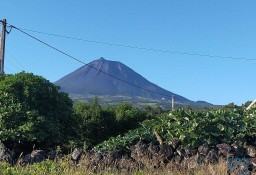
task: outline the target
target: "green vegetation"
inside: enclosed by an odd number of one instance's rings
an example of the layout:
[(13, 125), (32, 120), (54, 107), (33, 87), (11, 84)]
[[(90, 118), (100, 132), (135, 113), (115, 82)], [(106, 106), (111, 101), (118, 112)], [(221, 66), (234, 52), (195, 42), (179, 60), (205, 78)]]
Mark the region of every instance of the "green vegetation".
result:
[(247, 111), (237, 108), (232, 109), (225, 109), (213, 110), (205, 112), (198, 112), (191, 110), (185, 110), (181, 109), (175, 110), (169, 115), (165, 114), (150, 120), (143, 121), (140, 127), (130, 131), (121, 137), (121, 135), (112, 138), (94, 147), (95, 150), (101, 150), (126, 149), (140, 139), (150, 142), (156, 141), (156, 137), (154, 136), (154, 132), (157, 132), (163, 139), (167, 143), (172, 140), (177, 139), (181, 141), (183, 147), (196, 147), (205, 143), (212, 145), (220, 143), (230, 143), (237, 142), (242, 143), (246, 142), (253, 145), (256, 144), (255, 138), (256, 134), (256, 122), (255, 120), (256, 110)]
[[(125, 175), (129, 174), (134, 175), (157, 175), (161, 174), (170, 175), (189, 175), (193, 174), (200, 175), (225, 175), (227, 171), (226, 161), (223, 161), (215, 165), (204, 165), (199, 167), (195, 169), (187, 170), (189, 169), (177, 169), (176, 165), (171, 164), (167, 167), (164, 167), (160, 169), (151, 168), (145, 169), (140, 169), (140, 168), (132, 170), (126, 171), (119, 171), (114, 167), (104, 166), (101, 171), (97, 173), (93, 171), (93, 168), (89, 168), (85, 166), (87, 162), (82, 162), (79, 165), (75, 166), (71, 160), (64, 157), (60, 162), (54, 162), (49, 160), (31, 165), (23, 166), (23, 167), (16, 165), (11, 167), (9, 164), (0, 162), (0, 174), (3, 175), (98, 175), (96, 174), (103, 175)], [(130, 165), (126, 163), (127, 167)]]
[(81, 102), (77, 103), (74, 109), (77, 116), (79, 120), (80, 121), (78, 126), (79, 132), (79, 136), (76, 141), (80, 147), (82, 144), (84, 148), (87, 149), (91, 147), (96, 144), (101, 142), (109, 137), (109, 135), (113, 135), (113, 131), (111, 130), (115, 122), (115, 118), (109, 113), (103, 110), (99, 104), (98, 103), (97, 99), (95, 99), (92, 104), (88, 104), (84, 102)]
[[(202, 144), (206, 143), (210, 145), (214, 145), (220, 143), (231, 143), (235, 142), (256, 145), (255, 135), (256, 137), (256, 108), (246, 112), (243, 107), (236, 106), (232, 103), (221, 109), (202, 110), (198, 111), (190, 109), (179, 109), (166, 113), (159, 107), (147, 107), (143, 110), (138, 109), (128, 103), (121, 103), (115, 106), (108, 106), (102, 107), (96, 97), (91, 103), (83, 102), (77, 102), (74, 106), (72, 101), (67, 94), (60, 92), (60, 89), (42, 77), (27, 73), (22, 72), (15, 75), (4, 76), (0, 75), (0, 141), (8, 148), (12, 149), (18, 145), (24, 151), (31, 151), (33, 147), (44, 149), (54, 149), (59, 146), (71, 149), (75, 147), (81, 147), (85, 150), (92, 149), (96, 151), (121, 150), (128, 151), (128, 148), (140, 140), (147, 142), (154, 142), (159, 141), (159, 136), (166, 144), (173, 140), (180, 140), (183, 148), (190, 147), (197, 147)], [(84, 167), (74, 166), (68, 158), (64, 157), (58, 162), (48, 160), (43, 162), (21, 167), (18, 165), (12, 166), (6, 163), (0, 162), (0, 174), (82, 174), (86, 173), (91, 174), (93, 171)], [(142, 174), (150, 172), (152, 170), (138, 170), (131, 172), (135, 174)], [(103, 173), (118, 174), (113, 167), (110, 171), (105, 169)], [(162, 169), (165, 174), (170, 173), (168, 169)], [(249, 101), (245, 105), (249, 105)]]
[(57, 146), (83, 146), (86, 150), (94, 146), (113, 136), (124, 133), (131, 129), (138, 127), (140, 122), (148, 118), (147, 114), (127, 103), (123, 103), (116, 106), (110, 106), (103, 108), (99, 105), (97, 97), (89, 104), (85, 102), (78, 102), (73, 109), (73, 103), (67, 94), (60, 92), (59, 88), (42, 77), (27, 73), (22, 72), (15, 75), (11, 75), (5, 76), (1, 75), (0, 80), (0, 139), (5, 145), (11, 149), (15, 146), (31, 149), (34, 146), (42, 148), (53, 148)]
[(58, 145), (67, 141), (71, 135), (75, 132), (75, 128), (72, 127), (75, 120), (72, 107), (72, 101), (69, 99), (67, 94), (60, 92), (58, 88), (47, 80), (42, 77), (22, 72), (15, 75), (11, 75), (7, 76), (0, 81), (0, 130), (1, 128), (0, 136), (0, 140), (7, 146), (11, 147), (15, 145), (19, 145), (25, 147), (32, 147), (34, 144), (42, 146), (51, 146)]
[(82, 146), (87, 149), (92, 147), (96, 145), (113, 136), (124, 133), (131, 129), (133, 129), (139, 126), (139, 123), (149, 117), (143, 112), (132, 106), (131, 104), (125, 103), (120, 104), (116, 106), (109, 106), (103, 109), (99, 104), (96, 97), (91, 104), (84, 102), (78, 102), (75, 107), (74, 110), (78, 118), (79, 124), (78, 128), (80, 133), (75, 142), (78, 146)]

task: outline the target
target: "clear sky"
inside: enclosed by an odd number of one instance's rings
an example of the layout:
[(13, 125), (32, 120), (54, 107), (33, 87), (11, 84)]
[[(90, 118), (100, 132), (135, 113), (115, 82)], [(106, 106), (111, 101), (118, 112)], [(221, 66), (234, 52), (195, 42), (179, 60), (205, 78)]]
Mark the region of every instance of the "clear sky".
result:
[[(8, 23), (17, 27), (43, 32), (51, 33), (90, 40), (155, 49), (202, 54), (251, 58), (256, 59), (256, 1), (220, 0), (209, 1), (201, 0), (188, 1), (180, 0), (131, 0), (127, 1), (113, 0), (34, 0), (10, 0), (1, 2), (0, 19), (7, 19)], [(215, 104), (226, 104), (233, 102), (239, 105), (247, 101), (256, 98), (255, 90), (256, 60), (244, 60), (175, 54), (119, 47), (67, 39), (25, 31), (87, 63), (102, 57), (109, 60), (119, 61), (125, 64), (152, 82), (170, 91), (195, 101), (202, 100)], [(7, 37), (6, 48), (5, 73), (16, 73), (22, 70), (43, 76), (53, 82), (83, 65), (68, 58), (52, 50), (14, 29)]]

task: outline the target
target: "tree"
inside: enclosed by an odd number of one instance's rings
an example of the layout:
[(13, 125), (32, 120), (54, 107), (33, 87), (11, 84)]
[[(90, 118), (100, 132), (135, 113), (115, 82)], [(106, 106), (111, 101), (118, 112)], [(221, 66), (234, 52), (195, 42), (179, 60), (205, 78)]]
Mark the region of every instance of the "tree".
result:
[(78, 102), (76, 105), (74, 110), (80, 121), (79, 123), (80, 127), (80, 142), (84, 142), (83, 143), (85, 147), (90, 148), (95, 145), (107, 139), (111, 136), (113, 136), (114, 131), (115, 132), (114, 128), (115, 122), (115, 117), (110, 112), (106, 111), (103, 110), (99, 104), (97, 98), (94, 98), (93, 103), (89, 104), (85, 102)]
[(0, 74), (0, 81), (3, 81), (5, 79), (5, 75), (4, 74)]
[(156, 107), (146, 106), (144, 109), (145, 112), (151, 115), (155, 115), (162, 114), (164, 113), (163, 109), (159, 106)]
[(128, 130), (133, 129), (139, 126), (140, 122), (141, 122), (146, 119), (147, 119), (146, 113), (145, 113), (134, 107), (131, 104), (127, 103), (122, 103), (118, 105), (117, 105), (115, 109), (115, 113), (118, 127), (119, 131), (119, 133), (127, 132)]
[(40, 76), (36, 76), (31, 73), (22, 72), (17, 74), (5, 77), (4, 81), (0, 81), (0, 139), (4, 144), (9, 146), (20, 145), (24, 146), (36, 144), (41, 146), (50, 146), (59, 145), (65, 142), (75, 131), (75, 117), (73, 114), (72, 102), (66, 93), (60, 92), (60, 88), (56, 86), (52, 83)]

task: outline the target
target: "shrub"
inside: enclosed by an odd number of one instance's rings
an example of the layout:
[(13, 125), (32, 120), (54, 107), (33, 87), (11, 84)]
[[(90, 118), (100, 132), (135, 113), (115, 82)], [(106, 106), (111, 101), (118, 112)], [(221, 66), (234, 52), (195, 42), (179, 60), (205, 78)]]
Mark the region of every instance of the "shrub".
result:
[(0, 82), (0, 139), (5, 145), (9, 146), (20, 145), (25, 146), (34, 144), (42, 146), (53, 146), (64, 142), (74, 133), (75, 129), (73, 124), (75, 121), (74, 115), (72, 113), (72, 102), (67, 94), (60, 92), (60, 89), (52, 83), (40, 76), (36, 76), (31, 73), (22, 72), (17, 74), (5, 77), (5, 79)]
[(205, 112), (199, 112), (191, 110), (187, 110), (179, 109), (172, 111), (169, 115), (165, 114), (150, 120), (146, 120), (142, 122), (140, 127), (130, 131), (124, 135), (120, 135), (116, 137), (113, 137), (94, 147), (94, 150), (104, 150), (125, 149), (139, 140), (144, 140), (150, 142), (155, 142), (157, 139), (156, 133), (162, 138), (165, 143), (168, 143), (173, 140), (181, 140), (183, 148), (189, 147), (193, 148), (205, 143), (209, 145), (215, 145), (219, 143), (229, 143), (231, 144), (235, 142), (256, 145), (255, 137), (256, 139), (256, 109), (254, 108), (249, 111), (242, 111), (239, 109), (226, 109), (212, 110)]
[(104, 111), (98, 103), (98, 99), (96, 97), (91, 104), (87, 104), (86, 102), (78, 102), (75, 107), (74, 110), (79, 119), (79, 127), (80, 125), (79, 136), (80, 136), (76, 142), (81, 145), (82, 144), (87, 148), (91, 148), (92, 146), (101, 142), (113, 135), (115, 131), (115, 120), (114, 116), (106, 111)]
[(116, 106), (110, 106), (103, 108), (99, 105), (97, 97), (95, 98), (91, 104), (84, 102), (78, 102), (75, 107), (74, 110), (79, 119), (79, 124), (80, 128), (79, 135), (80, 136), (76, 142), (76, 144), (86, 146), (86, 148), (90, 148), (98, 144), (111, 137), (126, 133), (128, 130), (137, 128), (141, 122), (147, 118), (147, 114), (134, 107), (130, 104), (126, 103), (122, 103)]
[(134, 107), (131, 104), (127, 103), (121, 103), (115, 107), (115, 115), (117, 123), (118, 134), (121, 134), (128, 131), (128, 130), (137, 128), (140, 124), (140, 122), (141, 122), (148, 118), (147, 117), (146, 113), (145, 113)]

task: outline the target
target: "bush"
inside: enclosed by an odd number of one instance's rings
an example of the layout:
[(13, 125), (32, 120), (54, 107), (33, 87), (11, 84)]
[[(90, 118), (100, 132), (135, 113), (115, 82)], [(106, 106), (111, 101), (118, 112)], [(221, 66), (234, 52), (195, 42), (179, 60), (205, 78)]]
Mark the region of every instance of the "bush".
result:
[(140, 123), (147, 118), (147, 114), (134, 107), (130, 104), (126, 103), (122, 103), (116, 106), (110, 106), (103, 108), (99, 105), (97, 97), (95, 98), (91, 104), (86, 103), (81, 101), (77, 103), (74, 110), (79, 119), (80, 132), (78, 139), (75, 144), (86, 146), (86, 148), (91, 148), (96, 145), (111, 137), (126, 133), (128, 130), (133, 129), (138, 127)]
[(250, 145), (256, 145), (256, 119), (255, 121), (256, 113), (256, 109), (254, 108), (248, 111), (242, 111), (239, 109), (222, 109), (199, 112), (192, 110), (187, 110), (179, 109), (172, 111), (169, 115), (165, 114), (150, 120), (146, 120), (141, 123), (141, 126), (133, 130), (131, 130), (124, 135), (120, 135), (116, 137), (113, 137), (94, 147), (94, 150), (103, 150), (126, 149), (133, 145), (137, 140), (144, 140), (148, 142), (153, 142), (158, 141), (156, 133), (160, 136), (165, 143), (168, 143), (173, 140), (181, 140), (183, 148), (191, 147), (194, 148), (206, 143), (209, 145), (215, 145), (221, 143), (227, 143), (231, 144), (235, 142), (240, 143), (238, 144), (246, 143)]
[(140, 124), (140, 122), (141, 122), (148, 118), (147, 117), (146, 113), (145, 113), (134, 107), (131, 104), (127, 103), (121, 103), (115, 107), (115, 115), (117, 123), (117, 128), (119, 132), (117, 133), (121, 134), (127, 132), (128, 130), (137, 128)]
[(91, 104), (87, 104), (86, 102), (78, 102), (75, 107), (74, 110), (79, 119), (79, 123), (80, 129), (79, 133), (80, 136), (76, 142), (80, 145), (81, 145), (82, 143), (85, 148), (90, 148), (94, 145), (99, 143), (112, 136), (115, 131), (115, 120), (114, 116), (110, 113), (106, 111), (104, 111), (98, 103), (98, 99), (96, 97)]
[(75, 131), (74, 125), (75, 119), (72, 111), (72, 102), (67, 94), (60, 92), (60, 89), (52, 83), (40, 76), (37, 76), (30, 73), (21, 72), (15, 75), (11, 75), (4, 78), (0, 83), (0, 139), (5, 145), (10, 147), (15, 145), (30, 146), (34, 144), (42, 146), (51, 146), (58, 145), (66, 141)]

